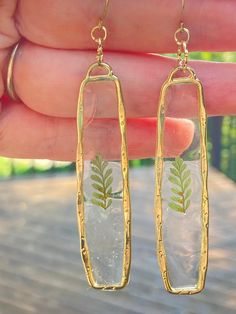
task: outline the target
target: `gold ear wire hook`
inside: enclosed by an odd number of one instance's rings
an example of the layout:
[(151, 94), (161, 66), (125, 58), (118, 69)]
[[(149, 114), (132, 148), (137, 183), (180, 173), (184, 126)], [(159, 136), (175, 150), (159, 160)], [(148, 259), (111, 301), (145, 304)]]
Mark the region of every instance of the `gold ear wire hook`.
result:
[(107, 15), (108, 11), (109, 4), (109, 0), (105, 0), (105, 4), (103, 13), (99, 20), (99, 23), (102, 27), (103, 22), (105, 19)]
[(184, 14), (185, 4), (185, 0), (182, 0), (182, 1), (181, 5), (182, 3), (181, 8), (181, 13), (180, 24), (182, 24), (183, 26)]

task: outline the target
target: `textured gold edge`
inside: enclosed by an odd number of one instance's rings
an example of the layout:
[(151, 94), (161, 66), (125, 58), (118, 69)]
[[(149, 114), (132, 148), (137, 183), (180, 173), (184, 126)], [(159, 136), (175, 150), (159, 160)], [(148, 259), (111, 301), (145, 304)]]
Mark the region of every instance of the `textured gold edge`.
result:
[[(195, 72), (190, 67), (188, 70), (192, 77), (182, 77), (173, 79), (173, 75), (179, 70), (176, 67), (170, 74), (168, 78), (164, 83), (161, 90), (157, 118), (157, 132), (156, 155), (155, 167), (156, 179), (155, 211), (157, 239), (157, 252), (161, 273), (166, 290), (174, 294), (195, 294), (201, 292), (204, 287), (208, 262), (208, 236), (209, 216), (208, 193), (207, 183), (208, 171), (206, 141), (207, 137), (206, 130), (206, 124), (207, 118), (204, 104), (203, 89), (200, 81), (196, 77)], [(201, 172), (202, 186), (201, 209), (201, 222), (202, 226), (201, 239), (201, 254), (199, 266), (199, 277), (196, 286), (192, 287), (182, 287), (176, 288), (172, 287), (167, 268), (167, 264), (162, 228), (162, 199), (161, 190), (163, 170), (163, 139), (164, 133), (161, 126), (161, 113), (165, 106), (165, 95), (167, 90), (171, 85), (182, 84), (189, 84), (187, 83), (197, 85), (199, 110), (199, 115), (201, 154)]]
[[(123, 288), (128, 283), (130, 270), (131, 258), (131, 212), (129, 186), (128, 163), (128, 158), (126, 136), (126, 117), (120, 83), (118, 78), (113, 74), (109, 64), (104, 64), (104, 66), (108, 71), (108, 75), (102, 75), (90, 76), (91, 71), (98, 65), (93, 63), (89, 68), (86, 76), (81, 84), (79, 93), (77, 115), (77, 130), (78, 134), (77, 157), (76, 163), (77, 175), (77, 185), (78, 189), (77, 200), (77, 214), (80, 237), (81, 254), (88, 282), (94, 289), (111, 290), (117, 290)], [(112, 285), (98, 285), (94, 279), (87, 241), (86, 238), (84, 215), (83, 186), (83, 170), (84, 166), (83, 153), (83, 109), (84, 89), (87, 83), (97, 81), (113, 81), (115, 84), (118, 103), (118, 110), (121, 139), (121, 160), (123, 183), (123, 200), (124, 222), (124, 243), (123, 266), (122, 276), (120, 284)]]

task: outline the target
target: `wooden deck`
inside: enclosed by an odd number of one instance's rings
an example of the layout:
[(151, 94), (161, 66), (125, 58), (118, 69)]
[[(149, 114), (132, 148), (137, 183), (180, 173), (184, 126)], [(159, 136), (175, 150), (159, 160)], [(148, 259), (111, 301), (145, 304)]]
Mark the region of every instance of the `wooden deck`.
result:
[(173, 296), (164, 291), (155, 256), (154, 225), (153, 220), (153, 168), (131, 170), (131, 181), (133, 200), (133, 253), (131, 279), (129, 286), (120, 292), (108, 292), (98, 291), (88, 288), (80, 257), (76, 220), (75, 199), (75, 178), (71, 176), (63, 176), (10, 180), (1, 182), (0, 189), (0, 314), (26, 314), (30, 313), (49, 314), (117, 313), (121, 314), (156, 313), (181, 314), (236, 313), (236, 185), (222, 175), (212, 170), (210, 174), (211, 219), (210, 230), (210, 256), (208, 277), (205, 291), (199, 295), (191, 296)]

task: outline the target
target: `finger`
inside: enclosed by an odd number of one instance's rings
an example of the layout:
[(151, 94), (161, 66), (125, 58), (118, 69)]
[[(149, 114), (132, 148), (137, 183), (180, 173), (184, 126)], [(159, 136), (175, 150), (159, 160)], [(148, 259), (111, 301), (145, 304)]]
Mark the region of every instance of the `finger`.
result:
[[(2, 98), (4, 91), (4, 87), (2, 73), (2, 68), (3, 66), (6, 62), (7, 56), (9, 52), (7, 48), (18, 41), (19, 37), (19, 35), (15, 26), (14, 17), (14, 13), (16, 8), (17, 0), (0, 0), (0, 100)], [(0, 101), (0, 113), (1, 111), (1, 104), (2, 104), (1, 100)]]
[(17, 0), (1, 0), (0, 3), (0, 49), (9, 47), (15, 43), (19, 40), (19, 35), (15, 25), (14, 16), (17, 4)]
[(3, 67), (5, 63), (6, 65), (8, 53), (8, 49), (3, 49), (1, 50), (0, 48), (0, 112), (1, 114), (2, 102), (2, 101), (4, 97), (4, 82), (2, 73), (3, 71)]
[[(66, 160), (73, 161), (76, 157), (76, 145), (77, 141), (76, 130), (76, 121), (72, 118), (55, 118), (46, 116), (33, 111), (21, 104), (8, 103), (3, 106), (3, 110), (0, 116), (0, 156), (19, 158), (43, 158), (55, 160)], [(85, 130), (85, 158), (91, 157), (91, 151), (95, 153), (100, 152), (108, 159), (120, 159), (119, 131), (117, 119), (95, 119)], [(128, 119), (127, 124), (128, 146), (129, 158), (134, 159), (154, 156), (155, 149), (156, 127), (155, 119)], [(180, 154), (189, 147), (193, 139), (194, 127), (193, 122), (186, 120), (170, 118), (166, 120), (165, 139), (165, 150), (166, 156), (175, 156)]]
[[(94, 61), (94, 53), (82, 51), (55, 50), (26, 43), (21, 46), (16, 57), (14, 71), (14, 83), (17, 94), (25, 104), (36, 111), (50, 116), (67, 117), (76, 117), (77, 101), (80, 83), (85, 76), (88, 65)], [(166, 79), (170, 71), (176, 64), (176, 60), (158, 56), (148, 55), (144, 56), (119, 53), (106, 53), (106, 61), (113, 66), (114, 73), (118, 76), (121, 82), (127, 114), (128, 117), (156, 117), (158, 100), (161, 86)], [(195, 70), (204, 87), (206, 108), (209, 115), (217, 115), (236, 114), (236, 64), (194, 61), (189, 63)], [(107, 88), (103, 86), (99, 93), (103, 100), (102, 104), (96, 106), (96, 117), (117, 117), (116, 106), (111, 105), (112, 101), (107, 93)], [(180, 117), (194, 117), (194, 107), (189, 105), (188, 93), (183, 97), (173, 97), (176, 110), (169, 114)]]
[(7, 62), (7, 51), (5, 48), (4, 50), (0, 50), (0, 99), (3, 95), (4, 91), (4, 85), (2, 73), (3, 69), (3, 65)]
[[(176, 51), (176, 45), (173, 38), (174, 33), (180, 24), (181, 14), (181, 0), (152, 0), (146, 1), (128, 0), (110, 1), (106, 24), (109, 36), (106, 42), (106, 48), (110, 50), (123, 51), (166, 52), (171, 52)], [(16, 16), (18, 29), (23, 36), (33, 42), (41, 45), (55, 48), (78, 49), (88, 49), (96, 47), (90, 37), (90, 31), (97, 23), (98, 19), (102, 14), (105, 1), (84, 0), (54, 1), (43, 0), (39, 1), (24, 0), (20, 0)], [(236, 50), (236, 21), (235, 17), (236, 5), (236, 0), (207, 0), (203, 1), (189, 0), (186, 3), (183, 17), (186, 25), (189, 29), (191, 33), (191, 39), (190, 43), (191, 51), (195, 50), (218, 51), (232, 51)]]

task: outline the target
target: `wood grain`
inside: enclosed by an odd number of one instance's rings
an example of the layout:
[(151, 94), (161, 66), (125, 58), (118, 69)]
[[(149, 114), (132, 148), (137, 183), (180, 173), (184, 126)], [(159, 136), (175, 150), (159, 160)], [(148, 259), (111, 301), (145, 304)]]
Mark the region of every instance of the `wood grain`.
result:
[(155, 242), (153, 212), (154, 173), (153, 167), (139, 169), (132, 169), (130, 174), (131, 180), (133, 219), (133, 250), (131, 276), (131, 281), (127, 288), (118, 292), (106, 292), (96, 291), (88, 287), (80, 257), (76, 220), (75, 197), (76, 185), (75, 176), (70, 175), (50, 177), (40, 177), (1, 181), (0, 190), (0, 314), (17, 314), (40, 313), (51, 314), (116, 313), (127, 314), (178, 313), (182, 314), (204, 313), (235, 314), (236, 304), (236, 273), (235, 269), (236, 257), (236, 212), (234, 204), (236, 203), (236, 185), (221, 174), (211, 169), (210, 174), (210, 252), (209, 268), (205, 292), (194, 296), (173, 296), (164, 291), (155, 256)]

